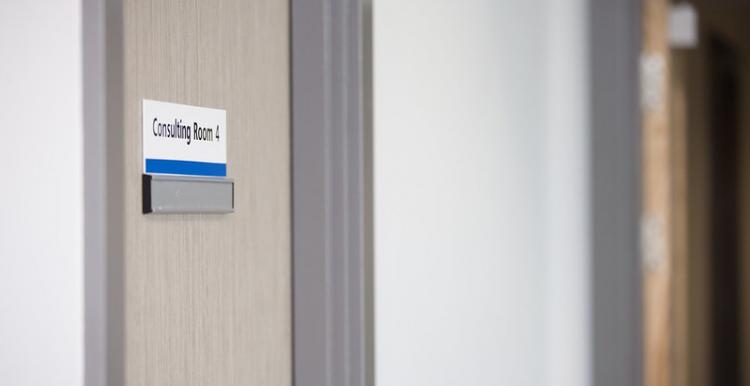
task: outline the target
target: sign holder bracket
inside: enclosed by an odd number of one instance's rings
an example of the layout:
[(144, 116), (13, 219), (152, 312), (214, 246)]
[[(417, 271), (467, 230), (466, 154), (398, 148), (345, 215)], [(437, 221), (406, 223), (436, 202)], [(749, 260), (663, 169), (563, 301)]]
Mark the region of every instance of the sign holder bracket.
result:
[(230, 178), (200, 177), (169, 175), (143, 174), (142, 178), (143, 200), (143, 214), (161, 214), (200, 213), (218, 214), (234, 212), (234, 181)]

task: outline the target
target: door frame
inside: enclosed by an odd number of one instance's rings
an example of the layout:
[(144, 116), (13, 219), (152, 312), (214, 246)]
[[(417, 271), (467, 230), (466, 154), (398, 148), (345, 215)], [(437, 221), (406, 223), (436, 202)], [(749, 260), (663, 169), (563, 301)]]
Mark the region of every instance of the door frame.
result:
[(590, 41), (591, 127), (591, 147), (590, 151), (592, 262), (591, 284), (592, 302), (592, 375), (591, 384), (617, 386), (642, 385), (642, 306), (641, 287), (642, 279), (640, 245), (641, 171), (641, 122), (638, 63), (641, 44), (641, 2), (626, 0), (590, 1), (589, 36)]
[(373, 384), (372, 274), (371, 199), (370, 106), (366, 85), (370, 78), (364, 64), (369, 62), (369, 32), (369, 4), (359, 0), (291, 0), (292, 151), (293, 281), (294, 382), (295, 386), (332, 385), (364, 386)]
[[(295, 386), (375, 385), (373, 306), (372, 182), (372, 0), (292, 0), (292, 69), (294, 298)], [(641, 11), (639, 2), (623, 0), (590, 3), (588, 25), (592, 133), (590, 153), (591, 177), (592, 284), (591, 326), (592, 340), (592, 384), (632, 386), (642, 384), (642, 316), (640, 236), (641, 148), (638, 59), (641, 45)]]
[(85, 386), (124, 385), (124, 371), (122, 363), (124, 353), (123, 328), (124, 283), (122, 278), (123, 262), (121, 254), (123, 245), (122, 222), (124, 217), (120, 205), (112, 204), (122, 202), (124, 187), (120, 178), (124, 166), (121, 147), (122, 132), (108, 128), (120, 128), (122, 123), (122, 98), (123, 92), (122, 67), (123, 54), (122, 31), (122, 0), (81, 0), (82, 60), (83, 69), (82, 80), (83, 115), (84, 231), (84, 358), (84, 382)]

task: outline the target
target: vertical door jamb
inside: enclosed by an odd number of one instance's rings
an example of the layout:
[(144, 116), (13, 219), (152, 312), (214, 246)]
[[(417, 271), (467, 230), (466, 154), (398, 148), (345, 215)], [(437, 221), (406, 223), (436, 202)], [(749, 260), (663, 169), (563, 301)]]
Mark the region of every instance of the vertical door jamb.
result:
[(363, 386), (370, 383), (371, 340), (369, 274), (368, 175), (369, 155), (363, 108), (363, 72), (362, 5), (359, 0), (293, 0), (291, 4), (292, 132), (293, 278), (294, 384), (298, 386)]
[(639, 247), (640, 189), (640, 158), (641, 146), (640, 119), (638, 100), (638, 61), (640, 46), (640, 4), (636, 1), (624, 0), (590, 1), (589, 27), (591, 82), (591, 178), (592, 283), (592, 385), (629, 386), (642, 384), (641, 269)]

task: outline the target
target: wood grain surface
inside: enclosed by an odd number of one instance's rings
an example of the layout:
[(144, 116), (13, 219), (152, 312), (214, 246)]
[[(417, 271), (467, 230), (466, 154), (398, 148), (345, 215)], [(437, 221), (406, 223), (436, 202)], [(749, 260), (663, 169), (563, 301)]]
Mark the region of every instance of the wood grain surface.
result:
[(673, 179), (672, 160), (673, 142), (670, 123), (670, 101), (668, 95), (670, 88), (670, 56), (667, 38), (668, 0), (642, 0), (643, 22), (642, 55), (647, 58), (661, 60), (662, 70), (650, 86), (659, 94), (655, 104), (644, 107), (642, 114), (642, 173), (643, 177), (642, 194), (642, 216), (645, 226), (649, 227), (650, 241), (646, 243), (644, 253), (647, 257), (644, 265), (643, 292), (644, 386), (668, 386), (673, 384), (672, 319), (673, 230), (672, 205), (673, 191)]
[[(123, 219), (124, 344), (123, 369), (125, 385), (233, 385), (282, 386), (291, 384), (290, 200), (289, 43), (288, 0), (151, 1), (147, 0), (123, 0), (123, 160), (124, 196)], [(141, 215), (141, 175), (142, 171), (141, 102), (144, 98), (227, 110), (228, 176), (235, 179), (235, 213), (224, 215)]]

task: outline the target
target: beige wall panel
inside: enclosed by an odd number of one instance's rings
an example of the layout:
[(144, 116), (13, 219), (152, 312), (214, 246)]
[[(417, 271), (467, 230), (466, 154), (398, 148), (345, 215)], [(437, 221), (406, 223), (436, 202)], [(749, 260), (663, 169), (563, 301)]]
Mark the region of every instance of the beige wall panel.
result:
[[(169, 1), (123, 0), (124, 120), (124, 282), (124, 376), (127, 385), (291, 385), (290, 203), (288, 2), (283, 0), (259, 0)], [(228, 176), (235, 179), (235, 213), (224, 215), (141, 215), (141, 102), (144, 98), (223, 109), (227, 110)]]

